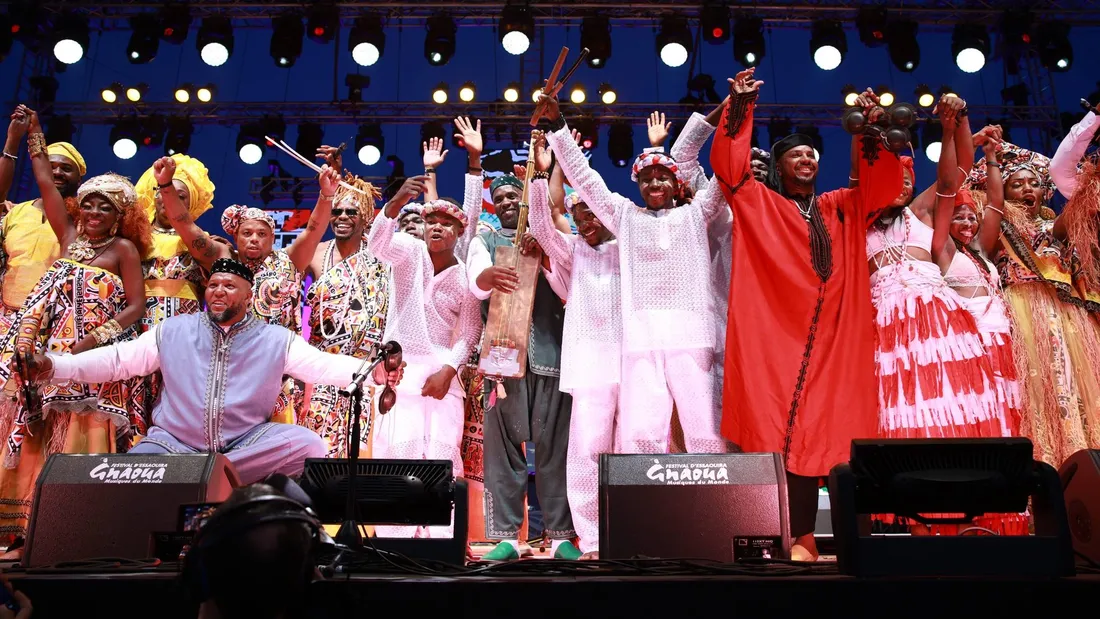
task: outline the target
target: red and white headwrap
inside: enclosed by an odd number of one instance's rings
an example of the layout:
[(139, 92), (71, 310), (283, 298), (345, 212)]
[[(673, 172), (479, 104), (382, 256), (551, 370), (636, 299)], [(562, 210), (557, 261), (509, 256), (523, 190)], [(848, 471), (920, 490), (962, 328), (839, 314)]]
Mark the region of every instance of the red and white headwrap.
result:
[(273, 218), (265, 211), (259, 208), (236, 205), (232, 205), (225, 209), (221, 217), (221, 224), (226, 233), (235, 238), (240, 225), (243, 221), (254, 220), (261, 221), (268, 225), (274, 231), (276, 226)]
[(459, 222), (464, 230), (467, 225), (467, 216), (460, 206), (446, 200), (438, 199), (424, 204), (422, 212), (422, 216), (426, 218), (431, 214), (438, 213), (450, 216)]
[(631, 181), (637, 182), (640, 171), (648, 167), (655, 166), (661, 166), (666, 168), (672, 172), (679, 183), (683, 182), (678, 165), (674, 159), (663, 152), (652, 151), (654, 152), (643, 152), (635, 161), (632, 167)]

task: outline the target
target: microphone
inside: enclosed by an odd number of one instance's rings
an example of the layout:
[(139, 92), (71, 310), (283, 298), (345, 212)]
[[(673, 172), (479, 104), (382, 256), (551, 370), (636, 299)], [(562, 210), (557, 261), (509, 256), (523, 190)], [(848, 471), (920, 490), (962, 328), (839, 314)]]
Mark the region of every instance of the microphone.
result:
[(395, 341), (390, 341), (382, 345), (377, 355), (373, 360), (369, 359), (365, 359), (360, 367), (353, 376), (350, 384), (339, 391), (340, 395), (350, 397), (361, 393), (361, 386), (366, 379), (370, 376), (376, 367), (393, 357), (397, 357), (397, 364), (399, 365), (402, 352), (400, 344)]

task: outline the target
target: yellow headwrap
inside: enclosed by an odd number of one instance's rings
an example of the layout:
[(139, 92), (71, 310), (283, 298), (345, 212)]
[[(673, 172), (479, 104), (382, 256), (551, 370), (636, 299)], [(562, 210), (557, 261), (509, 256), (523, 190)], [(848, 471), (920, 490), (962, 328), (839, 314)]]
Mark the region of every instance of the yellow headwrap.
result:
[(82, 177), (86, 174), (87, 170), (84, 158), (82, 156), (72, 144), (65, 142), (57, 142), (52, 144), (48, 145), (47, 150), (48, 155), (58, 155), (68, 158), (76, 164), (79, 173)]
[[(190, 198), (189, 214), (193, 221), (197, 220), (200, 216), (212, 207), (215, 186), (210, 180), (208, 171), (204, 164), (198, 160), (182, 154), (176, 154), (171, 157), (176, 162), (176, 166), (173, 178), (184, 183), (188, 190)], [(138, 196), (139, 204), (149, 217), (151, 223), (155, 217), (155, 194), (157, 190), (157, 183), (153, 174), (153, 169), (151, 166), (141, 177), (136, 185)]]

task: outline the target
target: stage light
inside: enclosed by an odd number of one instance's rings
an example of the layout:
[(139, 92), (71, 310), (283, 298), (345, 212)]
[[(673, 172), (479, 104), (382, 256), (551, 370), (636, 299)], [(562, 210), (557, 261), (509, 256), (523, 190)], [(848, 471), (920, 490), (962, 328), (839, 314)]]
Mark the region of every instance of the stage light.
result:
[(190, 84), (185, 84), (175, 89), (174, 94), (174, 98), (177, 102), (186, 104), (190, 102), (192, 96), (193, 86)]
[(355, 74), (348, 74), (345, 78), (345, 84), (348, 88), (348, 101), (354, 102), (358, 102), (362, 101), (362, 91), (370, 86), (370, 76), (366, 76)]
[(586, 47), (590, 50), (586, 60), (589, 67), (598, 69), (605, 66), (612, 53), (612, 43), (609, 18), (603, 17), (587, 17), (582, 20), (580, 40), (582, 49)]
[(851, 107), (856, 105), (860, 93), (852, 84), (848, 84), (843, 87), (841, 92), (843, 99), (845, 105)]
[(110, 104), (116, 103), (122, 95), (124, 88), (120, 83), (116, 82), (101, 90), (101, 97), (104, 102)]
[(71, 65), (77, 63), (84, 57), (90, 41), (89, 27), (87, 18), (74, 14), (69, 14), (58, 18), (54, 26), (54, 45), (53, 50), (55, 58), (60, 62)]
[(295, 146), (295, 150), (308, 158), (312, 159), (312, 155), (318, 150), (323, 143), (323, 129), (319, 124), (306, 122), (299, 125)]
[(168, 120), (168, 124), (167, 131), (164, 142), (164, 153), (169, 156), (179, 153), (185, 153), (189, 150), (193, 131), (193, 126), (187, 117), (173, 117)]
[(159, 49), (159, 45), (161, 29), (157, 19), (154, 15), (146, 13), (133, 16), (130, 21), (132, 32), (126, 51), (128, 60), (132, 64), (142, 64), (147, 63), (154, 59)]
[(542, 93), (542, 87), (537, 87), (532, 90), (531, 97), (533, 102), (537, 103)]
[(1036, 37), (1036, 47), (1043, 66), (1054, 72), (1064, 72), (1069, 70), (1073, 63), (1073, 48), (1068, 37), (1070, 28), (1068, 24), (1061, 22), (1048, 22), (1040, 24)]
[(441, 83), (432, 91), (432, 100), (437, 104), (445, 104), (449, 98), (449, 86), (445, 83)]
[(534, 20), (526, 4), (512, 4), (505, 7), (498, 22), (498, 35), (501, 43), (506, 52), (513, 55), (519, 55), (524, 53), (528, 50), (535, 27)]
[(384, 52), (385, 42), (385, 36), (381, 18), (376, 15), (365, 15), (356, 19), (349, 36), (348, 49), (351, 53), (354, 61), (361, 66), (372, 66), (378, 61)]
[(225, 16), (212, 16), (203, 19), (197, 38), (196, 45), (202, 59), (208, 66), (217, 67), (223, 65), (232, 54), (234, 45), (234, 38), (231, 21)]
[(142, 120), (139, 124), (139, 146), (146, 147), (155, 147), (159, 146), (163, 143), (165, 131), (167, 127), (164, 117), (158, 114), (154, 114)]
[(885, 8), (876, 6), (862, 6), (858, 11), (856, 20), (857, 32), (862, 43), (871, 48), (879, 47), (888, 41), (888, 16)]
[(192, 18), (187, 4), (170, 4), (163, 7), (160, 12), (160, 37), (168, 43), (176, 45), (182, 44), (187, 39)]
[(427, 33), (424, 45), (424, 56), (432, 66), (441, 66), (447, 64), (455, 52), (456, 46), (456, 37), (457, 29), (454, 21), (450, 15), (443, 13), (434, 16), (427, 21)]
[(265, 142), (264, 136), (265, 132), (261, 124), (257, 123), (250, 123), (243, 126), (240, 131), (237, 140), (236, 145), (240, 159), (247, 165), (252, 165), (259, 162), (263, 157)]
[(359, 159), (365, 166), (372, 166), (376, 164), (380, 161), (382, 152), (384, 148), (384, 140), (381, 129), (379, 125), (373, 124), (360, 126), (355, 142), (355, 147)]
[(703, 40), (713, 45), (724, 43), (730, 39), (730, 8), (724, 4), (711, 4), (703, 7), (703, 11), (699, 15), (699, 27), (703, 32)]
[(598, 123), (592, 117), (584, 117), (575, 120), (572, 125), (578, 132), (581, 138), (580, 145), (584, 150), (590, 150), (596, 147), (598, 143)]
[(958, 24), (953, 31), (952, 42), (952, 53), (955, 58), (958, 68), (965, 72), (972, 73), (980, 71), (984, 66), (990, 51), (990, 44), (988, 32), (984, 26), (973, 24)]
[(512, 103), (517, 102), (519, 98), (520, 84), (513, 82), (504, 89), (503, 96), (506, 101)]
[(1012, 86), (1007, 87), (1001, 90), (1002, 101), (1005, 105), (1009, 105), (1019, 107), (1026, 107), (1029, 103), (1030, 92), (1025, 83), (1019, 83)]
[(127, 160), (132, 158), (136, 155), (138, 148), (137, 144), (139, 137), (140, 129), (136, 119), (126, 119), (115, 124), (110, 131), (109, 140), (111, 144), (112, 150), (116, 157), (123, 160)]
[(936, 101), (936, 97), (927, 85), (921, 84), (916, 89), (914, 94), (917, 98), (918, 105), (925, 108), (932, 107)]
[(823, 70), (830, 71), (836, 69), (841, 63), (847, 51), (846, 35), (840, 22), (828, 20), (813, 22), (810, 47), (815, 64)]
[(332, 41), (340, 27), (339, 10), (334, 4), (324, 3), (319, 3), (310, 8), (307, 15), (306, 35), (310, 40), (320, 44), (326, 44)]
[(602, 103), (606, 105), (614, 104), (617, 100), (617, 93), (610, 84), (605, 83), (600, 86), (599, 92)]
[(459, 97), (462, 102), (471, 102), (474, 100), (476, 93), (476, 89), (473, 82), (467, 82), (461, 86), (459, 90)]
[(747, 68), (758, 66), (765, 55), (766, 47), (763, 32), (763, 21), (759, 18), (746, 16), (737, 18), (734, 25), (734, 56), (738, 62)]
[(44, 134), (47, 144), (51, 144), (59, 142), (72, 142), (75, 131), (71, 115), (62, 115), (49, 118)]
[(888, 107), (894, 104), (895, 97), (891, 89), (885, 85), (881, 85), (874, 90), (879, 97), (880, 104), (884, 107)]
[(195, 91), (196, 97), (200, 103), (210, 103), (216, 90), (216, 87), (211, 84), (199, 87)]
[(634, 156), (633, 130), (630, 124), (625, 121), (618, 121), (609, 128), (608, 137), (608, 155), (615, 167), (623, 168), (627, 166)]
[(586, 100), (586, 93), (582, 84), (575, 84), (570, 91), (570, 99), (572, 103), (578, 105), (584, 103)]
[(917, 38), (918, 26), (916, 22), (908, 21), (899, 21), (888, 25), (888, 52), (892, 62), (901, 72), (913, 72), (920, 64), (920, 48)]
[(127, 99), (131, 102), (139, 102), (148, 90), (148, 86), (145, 84), (139, 84), (139, 85), (128, 87), (125, 92)]
[(6, 59), (12, 48), (14, 40), (13, 25), (8, 15), (0, 15), (0, 62)]
[(277, 66), (283, 68), (292, 67), (301, 55), (305, 30), (300, 16), (295, 14), (284, 14), (273, 19), (273, 31), (269, 49), (270, 55)]
[(921, 132), (921, 136), (922, 140), (925, 145), (925, 153), (928, 159), (933, 162), (938, 162), (940, 157), (942, 144), (942, 127), (936, 120), (926, 123)]
[(39, 26), (43, 20), (42, 9), (37, 2), (30, 1), (14, 2), (9, 5), (7, 11), (7, 16), (10, 21), (9, 28), (12, 37), (26, 41), (39, 42)]
[(662, 19), (660, 31), (657, 37), (657, 47), (661, 59), (667, 66), (675, 68), (681, 66), (688, 60), (692, 47), (692, 37), (685, 18), (679, 17), (666, 17)]

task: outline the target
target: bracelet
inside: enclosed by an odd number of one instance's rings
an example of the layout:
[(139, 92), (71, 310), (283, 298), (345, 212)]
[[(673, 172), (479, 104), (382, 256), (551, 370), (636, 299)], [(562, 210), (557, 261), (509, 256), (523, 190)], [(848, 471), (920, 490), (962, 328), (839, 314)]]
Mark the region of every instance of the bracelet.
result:
[(47, 147), (44, 135), (41, 133), (33, 133), (27, 135), (28, 151), (32, 157), (40, 155), (47, 155)]
[(1001, 168), (1001, 164), (999, 162), (986, 160), (985, 164), (987, 167), (991, 167), (999, 169)]
[(1003, 217), (1005, 213), (1001, 210), (997, 208), (990, 205), (986, 205), (985, 208), (988, 209), (992, 210), (998, 213)]
[(936, 196), (943, 198), (953, 198), (957, 196), (957, 193), (947, 194), (942, 194), (938, 192), (936, 192)]
[(6, 151), (3, 151), (2, 156), (6, 158), (10, 159), (13, 161), (17, 161), (18, 157), (15, 155), (11, 154)]
[(559, 112), (558, 118), (550, 121), (550, 129), (555, 132), (565, 128), (567, 124), (564, 115)]
[(549, 173), (544, 171), (537, 171), (532, 174), (532, 178), (537, 180), (538, 179), (549, 179)]
[(425, 166), (425, 174), (434, 174), (435, 172), (435, 168), (429, 166)]
[(326, 195), (320, 192), (319, 197), (324, 200), (332, 200), (334, 197), (335, 193), (330, 195)]
[(174, 187), (173, 180), (172, 182), (171, 180), (166, 183), (162, 184), (158, 184), (158, 188), (161, 189), (167, 189), (172, 188)]
[(91, 334), (96, 341), (101, 345), (105, 344), (123, 333), (123, 330), (116, 319), (111, 319), (99, 327), (94, 330)]
[(856, 182), (860, 181), (858, 177), (853, 177), (849, 176), (849, 181)]

